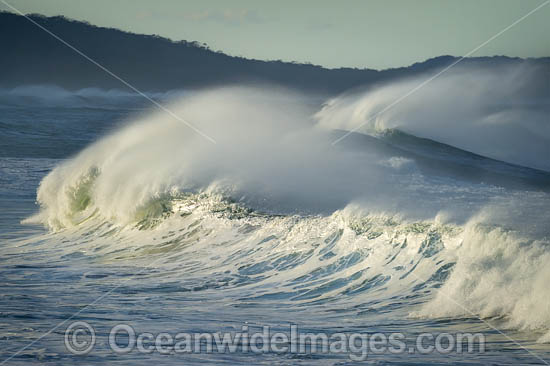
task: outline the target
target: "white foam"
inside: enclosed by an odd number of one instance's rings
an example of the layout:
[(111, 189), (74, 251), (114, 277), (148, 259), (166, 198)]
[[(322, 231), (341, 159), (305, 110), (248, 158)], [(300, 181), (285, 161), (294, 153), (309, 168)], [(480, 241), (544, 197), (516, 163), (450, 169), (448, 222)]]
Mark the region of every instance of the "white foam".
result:
[(419, 311), (412, 315), (430, 317), (475, 317), (488, 318), (505, 316), (506, 320), (505, 327), (526, 330), (536, 330), (548, 333), (539, 338), (539, 342), (548, 342), (550, 338), (550, 290), (548, 280), (550, 276), (550, 241), (527, 239), (513, 231), (508, 231), (498, 227), (485, 226), (479, 217), (467, 225), (463, 234), (461, 247), (454, 253), (456, 264), (451, 275), (440, 289), (436, 291), (436, 296)]

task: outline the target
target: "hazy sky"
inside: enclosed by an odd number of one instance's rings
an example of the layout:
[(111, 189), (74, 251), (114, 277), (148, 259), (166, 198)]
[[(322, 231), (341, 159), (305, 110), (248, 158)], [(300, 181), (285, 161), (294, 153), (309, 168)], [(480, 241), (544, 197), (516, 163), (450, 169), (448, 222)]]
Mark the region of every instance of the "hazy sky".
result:
[[(285, 1), (237, 0), (230, 1), (204, 0), (198, 1), (182, 0), (5, 0), (25, 13), (39, 13), (47, 15), (62, 15), (101, 26), (114, 27), (138, 33), (157, 34), (173, 39), (204, 42), (212, 48), (229, 54), (261, 59), (278, 59), (318, 64), (328, 67), (344, 66), (379, 69), (402, 66), (443, 54), (464, 55), (545, 1), (542, 0), (400, 0)], [(550, 56), (550, 3), (475, 53), (474, 56), (499, 55), (530, 57)], [(0, 9), (7, 9), (6, 5), (0, 3)]]

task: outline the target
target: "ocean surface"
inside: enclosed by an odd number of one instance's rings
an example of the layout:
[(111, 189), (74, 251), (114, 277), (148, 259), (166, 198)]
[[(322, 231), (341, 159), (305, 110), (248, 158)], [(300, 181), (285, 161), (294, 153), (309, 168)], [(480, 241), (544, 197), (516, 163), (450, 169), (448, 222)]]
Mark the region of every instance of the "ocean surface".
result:
[[(445, 88), (449, 99), (432, 104), (433, 89), (420, 94), (384, 115), (376, 114), (407, 85), (395, 84), (327, 99), (273, 87), (226, 87), (199, 91), (149, 94), (180, 118), (155, 108), (150, 102), (129, 93), (92, 89), (70, 92), (52, 86), (26, 87), (0, 91), (0, 363), (8, 365), (141, 364), (345, 365), (357, 363), (350, 355), (362, 351), (350, 348), (346, 352), (250, 351), (150, 352), (114, 353), (108, 336), (119, 323), (130, 326), (138, 333), (176, 333), (261, 332), (266, 325), (273, 332), (289, 333), (291, 324), (304, 333), (345, 334), (402, 334), (406, 346), (403, 352), (369, 352), (360, 362), (375, 365), (543, 365), (550, 361), (550, 212), (550, 180), (548, 99), (530, 97), (530, 103), (495, 92), (485, 99), (485, 88), (496, 86), (494, 79), (467, 89), (468, 99), (444, 83), (455, 85), (452, 75), (433, 88)], [(414, 347), (419, 334), (483, 334), (485, 344), (468, 352), (418, 352)], [(66, 329), (76, 321), (88, 323), (95, 331), (94, 347), (85, 355), (68, 350)], [(214, 140), (215, 144), (189, 128), (188, 123)], [(128, 344), (124, 331), (116, 344)]]

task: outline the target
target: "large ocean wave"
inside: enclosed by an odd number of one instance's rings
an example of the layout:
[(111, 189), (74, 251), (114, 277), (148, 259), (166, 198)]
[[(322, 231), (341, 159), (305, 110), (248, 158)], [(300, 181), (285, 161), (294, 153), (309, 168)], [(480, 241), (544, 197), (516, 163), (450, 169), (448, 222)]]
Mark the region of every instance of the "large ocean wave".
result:
[[(499, 71), (468, 76), (456, 72), (434, 81), (434, 85), (375, 119), (367, 134), (354, 133), (336, 144), (332, 143), (347, 130), (353, 130), (414, 82), (399, 82), (363, 93), (340, 96), (319, 109), (318, 98), (283, 89), (228, 87), (193, 93), (167, 107), (216, 141), (215, 145), (166, 113), (157, 112), (144, 116), (88, 147), (72, 159), (62, 162), (40, 183), (37, 198), (42, 210), (28, 221), (44, 223), (59, 235), (86, 238), (70, 249), (93, 251), (115, 260), (161, 252), (191, 254), (204, 275), (225, 274), (219, 286), (248, 286), (243, 296), (269, 296), (298, 305), (333, 300), (336, 307), (365, 303), (381, 311), (398, 308), (412, 316), (429, 317), (480, 316), (515, 328), (539, 331), (541, 342), (550, 340), (550, 319), (546, 263), (550, 258), (548, 223), (550, 167), (540, 154), (548, 154), (549, 141), (546, 104), (507, 104), (507, 109), (494, 108), (512, 98), (522, 85), (517, 74)], [(275, 281), (277, 290), (262, 291)], [(204, 255), (215, 249), (216, 255)]]

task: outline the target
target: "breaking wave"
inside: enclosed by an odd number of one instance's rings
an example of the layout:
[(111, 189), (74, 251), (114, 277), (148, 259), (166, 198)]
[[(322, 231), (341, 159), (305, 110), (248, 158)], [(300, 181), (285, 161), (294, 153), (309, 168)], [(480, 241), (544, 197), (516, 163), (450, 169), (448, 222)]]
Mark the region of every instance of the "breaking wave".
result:
[(422, 76), (391, 83), (363, 92), (350, 93), (330, 100), (317, 115), (320, 124), (332, 129), (337, 128), (373, 134), (389, 129), (396, 129), (421, 137), (427, 138), (487, 157), (507, 162), (550, 171), (550, 161), (541, 157), (550, 155), (550, 93), (548, 68), (531, 66), (526, 63), (520, 66), (496, 66), (488, 69), (474, 66), (455, 67), (422, 87), (418, 88), (428, 77)]
[[(548, 282), (550, 253), (547, 227), (550, 180), (549, 166), (536, 154), (548, 153), (550, 134), (539, 105), (489, 111), (514, 90), (499, 88), (486, 99), (482, 96), (495, 82), (514, 85), (519, 76), (500, 78), (475, 74), (465, 77), (459, 72), (433, 82), (435, 90), (422, 92), (376, 119), (371, 134), (352, 134), (334, 146), (334, 140), (377, 112), (386, 102), (409, 87), (413, 81), (398, 82), (366, 93), (344, 95), (329, 102), (320, 110), (317, 98), (282, 89), (229, 87), (194, 93), (168, 107), (217, 142), (213, 144), (166, 113), (151, 113), (91, 145), (75, 157), (61, 163), (41, 182), (37, 196), (42, 211), (27, 221), (47, 224), (58, 235), (73, 237), (71, 250), (86, 249), (116, 260), (154, 253), (180, 253), (194, 259), (195, 276), (211, 276), (220, 288), (238, 288), (249, 302), (266, 296), (300, 306), (332, 301), (335, 307), (363, 306), (383, 312), (398, 311), (418, 317), (484, 317), (505, 326), (538, 332), (540, 341), (549, 341), (550, 318)], [(448, 95), (435, 107), (432, 100), (443, 87)], [(528, 147), (529, 132), (538, 134)], [(458, 109), (470, 111), (458, 120)], [(458, 92), (467, 87), (468, 98)]]
[[(38, 106), (42, 107), (81, 108), (105, 108), (109, 109), (132, 108), (142, 109), (149, 106), (147, 100), (142, 96), (132, 92), (114, 89), (107, 90), (93, 87), (80, 89), (75, 91), (68, 90), (55, 85), (25, 85), (12, 88), (4, 88), (0, 87), (0, 106), (19, 107), (34, 107)], [(144, 94), (148, 97), (155, 100), (166, 102), (180, 98), (189, 93), (181, 90), (173, 90), (166, 92), (151, 92)]]

